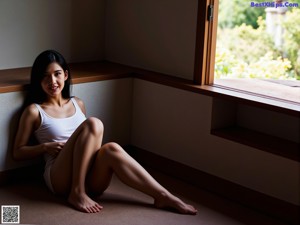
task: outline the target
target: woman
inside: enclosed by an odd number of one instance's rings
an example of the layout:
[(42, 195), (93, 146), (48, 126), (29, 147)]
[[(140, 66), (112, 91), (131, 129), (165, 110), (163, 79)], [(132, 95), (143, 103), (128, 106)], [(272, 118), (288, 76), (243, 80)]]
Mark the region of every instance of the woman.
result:
[[(69, 68), (65, 60), (61, 54), (52, 50), (48, 50), (41, 53), (36, 59), (32, 67), (30, 87), (26, 102), (27, 106), (22, 114), (14, 145), (14, 158), (19, 160), (32, 158), (43, 155), (46, 163), (44, 174), (45, 181), (49, 189), (54, 193), (68, 196), (68, 202), (78, 210), (89, 213), (99, 212), (103, 207), (90, 198), (91, 194), (101, 195), (110, 184), (113, 173), (124, 183), (133, 188), (153, 197), (155, 206), (159, 208), (172, 208), (183, 214), (196, 214), (197, 210), (192, 206), (185, 203), (170, 193), (163, 187), (116, 143), (109, 143), (102, 145), (103, 131), (103, 123), (98, 118), (85, 118), (86, 111), (83, 101), (76, 97), (71, 97), (70, 92), (71, 76)], [(33, 134), (38, 141), (38, 145), (30, 146), (28, 142)]]

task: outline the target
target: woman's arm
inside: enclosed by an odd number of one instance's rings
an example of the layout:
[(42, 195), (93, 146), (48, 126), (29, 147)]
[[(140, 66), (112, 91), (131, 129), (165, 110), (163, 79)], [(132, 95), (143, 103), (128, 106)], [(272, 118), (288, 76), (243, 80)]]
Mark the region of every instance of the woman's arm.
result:
[(31, 136), (34, 130), (36, 129), (40, 122), (39, 114), (38, 109), (33, 105), (29, 105), (24, 111), (21, 116), (17, 132), (13, 149), (13, 155), (14, 159), (18, 160), (31, 159), (36, 157), (40, 155), (45, 152), (45, 145), (43, 144), (32, 146), (28, 146), (28, 143)]

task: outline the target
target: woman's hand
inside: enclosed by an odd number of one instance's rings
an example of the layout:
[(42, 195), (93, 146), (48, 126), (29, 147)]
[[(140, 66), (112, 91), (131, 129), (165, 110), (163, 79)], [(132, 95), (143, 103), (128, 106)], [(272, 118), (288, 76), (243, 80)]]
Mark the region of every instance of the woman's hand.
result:
[(65, 144), (66, 143), (60, 142), (47, 142), (49, 143), (44, 143), (44, 147), (43, 145), (45, 152), (46, 152), (51, 155), (56, 157), (63, 148)]

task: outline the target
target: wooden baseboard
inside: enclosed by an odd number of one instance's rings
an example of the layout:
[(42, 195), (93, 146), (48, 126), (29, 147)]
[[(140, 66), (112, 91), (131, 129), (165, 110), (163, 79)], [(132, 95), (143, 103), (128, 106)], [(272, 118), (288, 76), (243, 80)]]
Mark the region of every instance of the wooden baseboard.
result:
[(252, 208), (279, 219), (290, 224), (300, 224), (300, 218), (299, 214), (300, 210), (300, 206), (295, 205), (259, 192), (250, 189), (226, 180), (209, 174), (180, 163), (174, 161), (150, 152), (133, 146), (126, 146), (125, 148), (128, 153), (140, 163), (145, 166), (151, 167), (169, 175), (177, 178), (194, 185), (202, 189), (204, 189), (231, 200)]

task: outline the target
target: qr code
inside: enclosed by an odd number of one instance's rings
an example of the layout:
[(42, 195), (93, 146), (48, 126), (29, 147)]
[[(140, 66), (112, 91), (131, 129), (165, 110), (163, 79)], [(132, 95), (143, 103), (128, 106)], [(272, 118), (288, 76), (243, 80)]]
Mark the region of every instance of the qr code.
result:
[(20, 222), (20, 206), (16, 205), (2, 205), (1, 210), (1, 223), (4, 224), (19, 224)]

